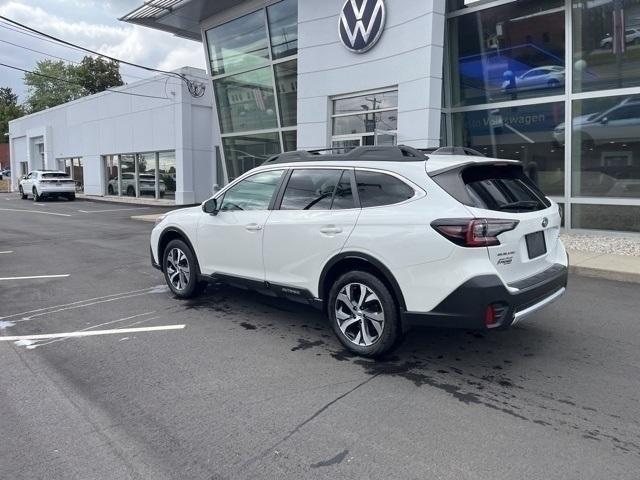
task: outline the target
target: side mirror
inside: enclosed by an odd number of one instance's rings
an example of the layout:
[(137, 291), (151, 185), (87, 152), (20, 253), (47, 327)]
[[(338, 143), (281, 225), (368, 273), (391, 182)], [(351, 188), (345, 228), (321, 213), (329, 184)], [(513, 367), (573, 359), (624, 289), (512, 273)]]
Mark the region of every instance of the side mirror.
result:
[(601, 119), (601, 123), (604, 125), (608, 124), (609, 122), (609, 121), (608, 117), (604, 117)]
[(203, 203), (202, 208), (205, 213), (216, 216), (219, 213), (217, 201), (215, 198), (212, 198)]

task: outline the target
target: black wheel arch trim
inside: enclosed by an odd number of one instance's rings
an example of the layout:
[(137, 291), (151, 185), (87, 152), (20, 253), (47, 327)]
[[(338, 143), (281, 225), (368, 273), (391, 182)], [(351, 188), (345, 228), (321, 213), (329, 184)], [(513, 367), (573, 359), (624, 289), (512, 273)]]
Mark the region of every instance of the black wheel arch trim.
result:
[(327, 276), (330, 270), (341, 261), (348, 260), (359, 260), (370, 264), (384, 275), (386, 281), (392, 288), (392, 292), (398, 301), (401, 312), (403, 313), (407, 311), (404, 296), (399, 284), (394, 276), (389, 269), (379, 260), (368, 254), (360, 252), (342, 252), (334, 257), (326, 263), (321, 273), (318, 286), (318, 294), (321, 299), (324, 294), (324, 289)]
[(164, 271), (163, 259), (164, 255), (164, 251), (160, 252), (160, 246), (163, 242), (163, 240), (167, 234), (172, 233), (178, 234), (191, 250), (196, 261), (196, 266), (199, 273), (200, 271), (199, 261), (197, 257), (196, 251), (191, 241), (188, 236), (184, 231), (177, 227), (169, 226), (161, 233), (158, 242), (158, 262), (162, 271)]

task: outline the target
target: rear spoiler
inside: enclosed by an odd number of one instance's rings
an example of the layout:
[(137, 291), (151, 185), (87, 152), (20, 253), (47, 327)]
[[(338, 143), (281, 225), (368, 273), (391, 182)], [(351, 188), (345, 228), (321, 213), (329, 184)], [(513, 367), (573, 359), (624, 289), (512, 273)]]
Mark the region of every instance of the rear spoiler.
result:
[(478, 160), (461, 163), (452, 164), (442, 168), (430, 171), (428, 169), (428, 163), (427, 166), (427, 174), (431, 177), (437, 176), (450, 171), (459, 169), (463, 169), (469, 166), (473, 166), (490, 165), (498, 166), (517, 165), (523, 166), (522, 161), (512, 160), (492, 159)]

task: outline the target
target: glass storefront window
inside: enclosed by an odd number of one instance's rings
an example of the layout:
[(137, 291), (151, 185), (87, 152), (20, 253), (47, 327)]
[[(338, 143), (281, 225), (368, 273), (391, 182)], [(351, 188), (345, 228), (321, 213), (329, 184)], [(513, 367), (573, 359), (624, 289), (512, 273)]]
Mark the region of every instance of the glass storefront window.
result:
[(277, 128), (278, 124), (275, 107), (275, 99), (273, 87), (273, 79), (271, 68), (269, 67), (241, 74), (227, 77), (215, 81), (214, 86), (217, 105), (222, 133), (230, 133)]
[(564, 121), (564, 102), (488, 110), (453, 114), (454, 141), (455, 145), (470, 147), (490, 157), (518, 160), (523, 162), (526, 174), (548, 195), (564, 195), (564, 149), (558, 144), (561, 139), (556, 135), (557, 129)]
[(119, 179), (121, 196), (122, 195), (136, 197), (135, 165), (135, 155), (120, 155), (120, 175)]
[(264, 10), (260, 10), (214, 28), (206, 32), (206, 36), (211, 66), (211, 71), (214, 76), (236, 72), (265, 64), (269, 61), (269, 51)]
[(565, 29), (564, 2), (560, 0), (521, 0), (453, 18), (449, 21), (451, 58), (452, 101), (454, 106), (478, 104), (540, 96), (564, 94), (565, 76)]
[[(574, 196), (601, 197), (627, 197), (640, 198), (640, 139), (638, 133), (640, 129), (640, 95), (583, 100), (573, 102), (572, 186)], [(564, 125), (557, 132), (558, 137), (564, 142)]]
[(574, 91), (579, 92), (636, 86), (640, 83), (640, 0), (605, 0), (593, 1), (573, 0)]
[(281, 127), (297, 126), (297, 60), (292, 61), (278, 64), (275, 65), (275, 75), (281, 120)]
[(394, 109), (398, 107), (398, 90), (367, 95), (352, 97), (334, 100), (334, 114), (360, 113), (375, 110)]
[[(174, 150), (165, 152), (152, 152), (118, 155), (106, 155), (102, 156), (106, 182), (105, 195), (160, 198), (167, 196), (175, 200), (175, 181), (176, 163)], [(81, 159), (73, 159), (78, 161), (81, 168), (82, 164)]]
[(297, 151), (297, 131), (293, 130), (294, 131), (286, 131), (282, 132), (283, 141), (284, 147), (284, 152), (293, 151)]
[(298, 44), (298, 0), (285, 0), (269, 7), (268, 11), (269, 27), (271, 39), (272, 53), (273, 59), (283, 58), (297, 54)]
[(279, 133), (278, 132), (262, 134), (222, 138), (227, 170), (228, 181), (232, 181), (248, 171), (264, 163), (267, 159), (273, 155), (281, 153)]
[(119, 183), (119, 157), (116, 155), (109, 155), (104, 157), (105, 168), (106, 190), (106, 195), (120, 195)]
[(138, 196), (142, 197), (147, 196), (156, 197), (156, 180), (155, 153), (136, 154), (136, 160), (138, 164), (138, 183), (137, 188)]
[(158, 171), (159, 175), (159, 179), (160, 197), (163, 198), (175, 199), (176, 185), (176, 167), (175, 152), (171, 151), (172, 152), (159, 152), (159, 167)]
[(376, 132), (377, 130), (388, 131), (393, 131), (397, 130), (397, 120), (398, 114), (396, 110), (377, 113), (370, 113), (359, 115), (335, 117), (333, 120), (333, 135), (344, 135)]
[(634, 232), (640, 233), (640, 207), (636, 206), (602, 205), (592, 205), (574, 204), (572, 207), (572, 228)]

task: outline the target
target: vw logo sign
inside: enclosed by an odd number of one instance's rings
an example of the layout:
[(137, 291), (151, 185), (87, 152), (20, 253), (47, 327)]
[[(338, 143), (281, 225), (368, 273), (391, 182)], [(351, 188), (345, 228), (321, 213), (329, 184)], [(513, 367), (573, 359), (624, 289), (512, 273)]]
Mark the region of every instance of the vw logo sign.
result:
[(549, 225), (549, 219), (545, 217), (542, 222), (542, 227), (545, 228)]
[(344, 46), (349, 50), (355, 53), (364, 53), (373, 47), (379, 40), (383, 32), (386, 19), (386, 9), (384, 0), (346, 0), (341, 13), (339, 21), (339, 36)]

